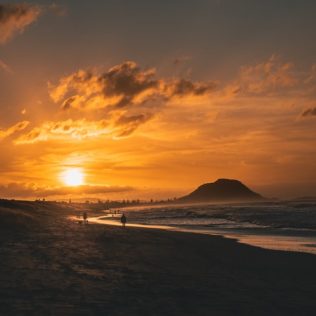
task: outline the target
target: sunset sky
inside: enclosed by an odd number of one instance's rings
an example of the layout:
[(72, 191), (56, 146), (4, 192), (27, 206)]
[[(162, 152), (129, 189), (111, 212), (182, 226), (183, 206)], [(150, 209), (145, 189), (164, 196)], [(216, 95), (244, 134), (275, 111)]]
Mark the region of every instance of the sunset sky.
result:
[(29, 2), (11, 1), (0, 4), (0, 197), (25, 199), (43, 197), (48, 199), (76, 197), (116, 198), (169, 198), (187, 193), (200, 184), (222, 178), (238, 179), (266, 196), (285, 197), (316, 195), (316, 18), (316, 0), (132, 0), (44, 1)]

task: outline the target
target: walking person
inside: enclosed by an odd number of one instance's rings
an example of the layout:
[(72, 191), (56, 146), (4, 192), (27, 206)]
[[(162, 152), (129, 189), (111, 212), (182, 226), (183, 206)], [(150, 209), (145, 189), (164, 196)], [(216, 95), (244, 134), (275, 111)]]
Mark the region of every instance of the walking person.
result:
[(124, 213), (123, 213), (121, 217), (121, 222), (123, 227), (125, 227), (127, 220), (127, 219)]
[(83, 223), (87, 223), (88, 222), (87, 218), (88, 218), (87, 212), (83, 212)]

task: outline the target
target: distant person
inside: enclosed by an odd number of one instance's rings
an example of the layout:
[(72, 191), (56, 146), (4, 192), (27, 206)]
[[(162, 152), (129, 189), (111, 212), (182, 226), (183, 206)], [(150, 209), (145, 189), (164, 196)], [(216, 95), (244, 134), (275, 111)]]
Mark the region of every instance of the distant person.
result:
[(127, 220), (127, 219), (124, 213), (123, 213), (121, 217), (121, 222), (123, 227), (125, 227)]
[(88, 218), (87, 212), (83, 212), (83, 222), (86, 223), (88, 222), (87, 218)]

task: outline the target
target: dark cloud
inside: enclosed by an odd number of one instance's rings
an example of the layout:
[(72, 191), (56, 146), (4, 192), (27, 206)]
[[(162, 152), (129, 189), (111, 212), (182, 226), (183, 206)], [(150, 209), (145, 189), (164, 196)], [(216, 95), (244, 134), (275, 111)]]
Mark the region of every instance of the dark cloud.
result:
[(115, 122), (115, 126), (119, 129), (118, 130), (116, 134), (116, 137), (124, 137), (128, 136), (134, 132), (138, 127), (139, 126), (147, 121), (151, 118), (151, 115), (139, 114), (140, 115), (126, 116), (122, 116)]
[(169, 92), (170, 97), (177, 96), (182, 96), (191, 95), (200, 96), (208, 93), (216, 89), (217, 85), (214, 83), (194, 82), (187, 80), (183, 79), (179, 79), (171, 83), (167, 89), (170, 90), (170, 94)]
[(73, 96), (68, 98), (63, 102), (62, 107), (65, 111), (66, 110), (70, 109), (72, 105), (76, 100), (78, 98), (75, 96)]
[(113, 110), (142, 105), (146, 103), (155, 101), (158, 99), (166, 102), (176, 98), (190, 96), (200, 96), (208, 94), (216, 89), (216, 84), (213, 82), (193, 82), (189, 80), (181, 79), (160, 79), (156, 78), (156, 69), (151, 69), (143, 70), (134, 62), (128, 61), (111, 68), (106, 73), (101, 73), (89, 71), (79, 71), (69, 76), (62, 78), (58, 85), (51, 87), (50, 95), (55, 102), (61, 102), (63, 110), (73, 108), (84, 110), (109, 109)]
[(155, 70), (151, 69), (146, 71), (142, 71), (139, 66), (135, 63), (130, 61), (124, 63), (116, 66), (112, 68), (106, 73), (100, 76), (99, 80), (103, 87), (103, 93), (105, 97), (121, 96), (121, 98), (116, 104), (116, 106), (121, 107), (126, 106), (136, 101), (136, 97), (141, 95), (143, 93), (153, 90), (154, 93), (159, 86), (159, 81), (154, 78)]
[(0, 43), (5, 43), (15, 35), (23, 32), (26, 27), (37, 20), (43, 10), (38, 6), (25, 3), (21, 3), (19, 4), (0, 4)]
[(316, 116), (316, 106), (315, 108), (311, 108), (306, 110), (302, 113), (302, 117), (305, 117)]
[(109, 69), (108, 71), (102, 73), (96, 70), (81, 70), (68, 76), (61, 78), (57, 85), (50, 85), (50, 96), (55, 102), (61, 104), (62, 110), (74, 110), (94, 112), (105, 115), (101, 119), (106, 118), (109, 128), (114, 131), (115, 137), (123, 137), (132, 134), (138, 127), (146, 122), (150, 119), (167, 104), (177, 99), (181, 99), (181, 102), (185, 102), (186, 98), (207, 96), (216, 89), (217, 85), (213, 82), (194, 82), (187, 79), (173, 79), (157, 78), (156, 71), (154, 68), (148, 69), (142, 69), (134, 61), (127, 61)]

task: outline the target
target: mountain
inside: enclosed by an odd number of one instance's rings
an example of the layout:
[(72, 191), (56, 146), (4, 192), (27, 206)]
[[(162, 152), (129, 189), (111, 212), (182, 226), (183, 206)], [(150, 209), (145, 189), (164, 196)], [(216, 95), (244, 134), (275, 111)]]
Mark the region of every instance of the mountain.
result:
[(229, 179), (218, 179), (216, 182), (203, 184), (191, 193), (185, 196), (178, 199), (178, 202), (195, 202), (218, 201), (259, 201), (264, 199), (260, 194), (256, 193), (251, 190), (241, 182), (237, 180)]

